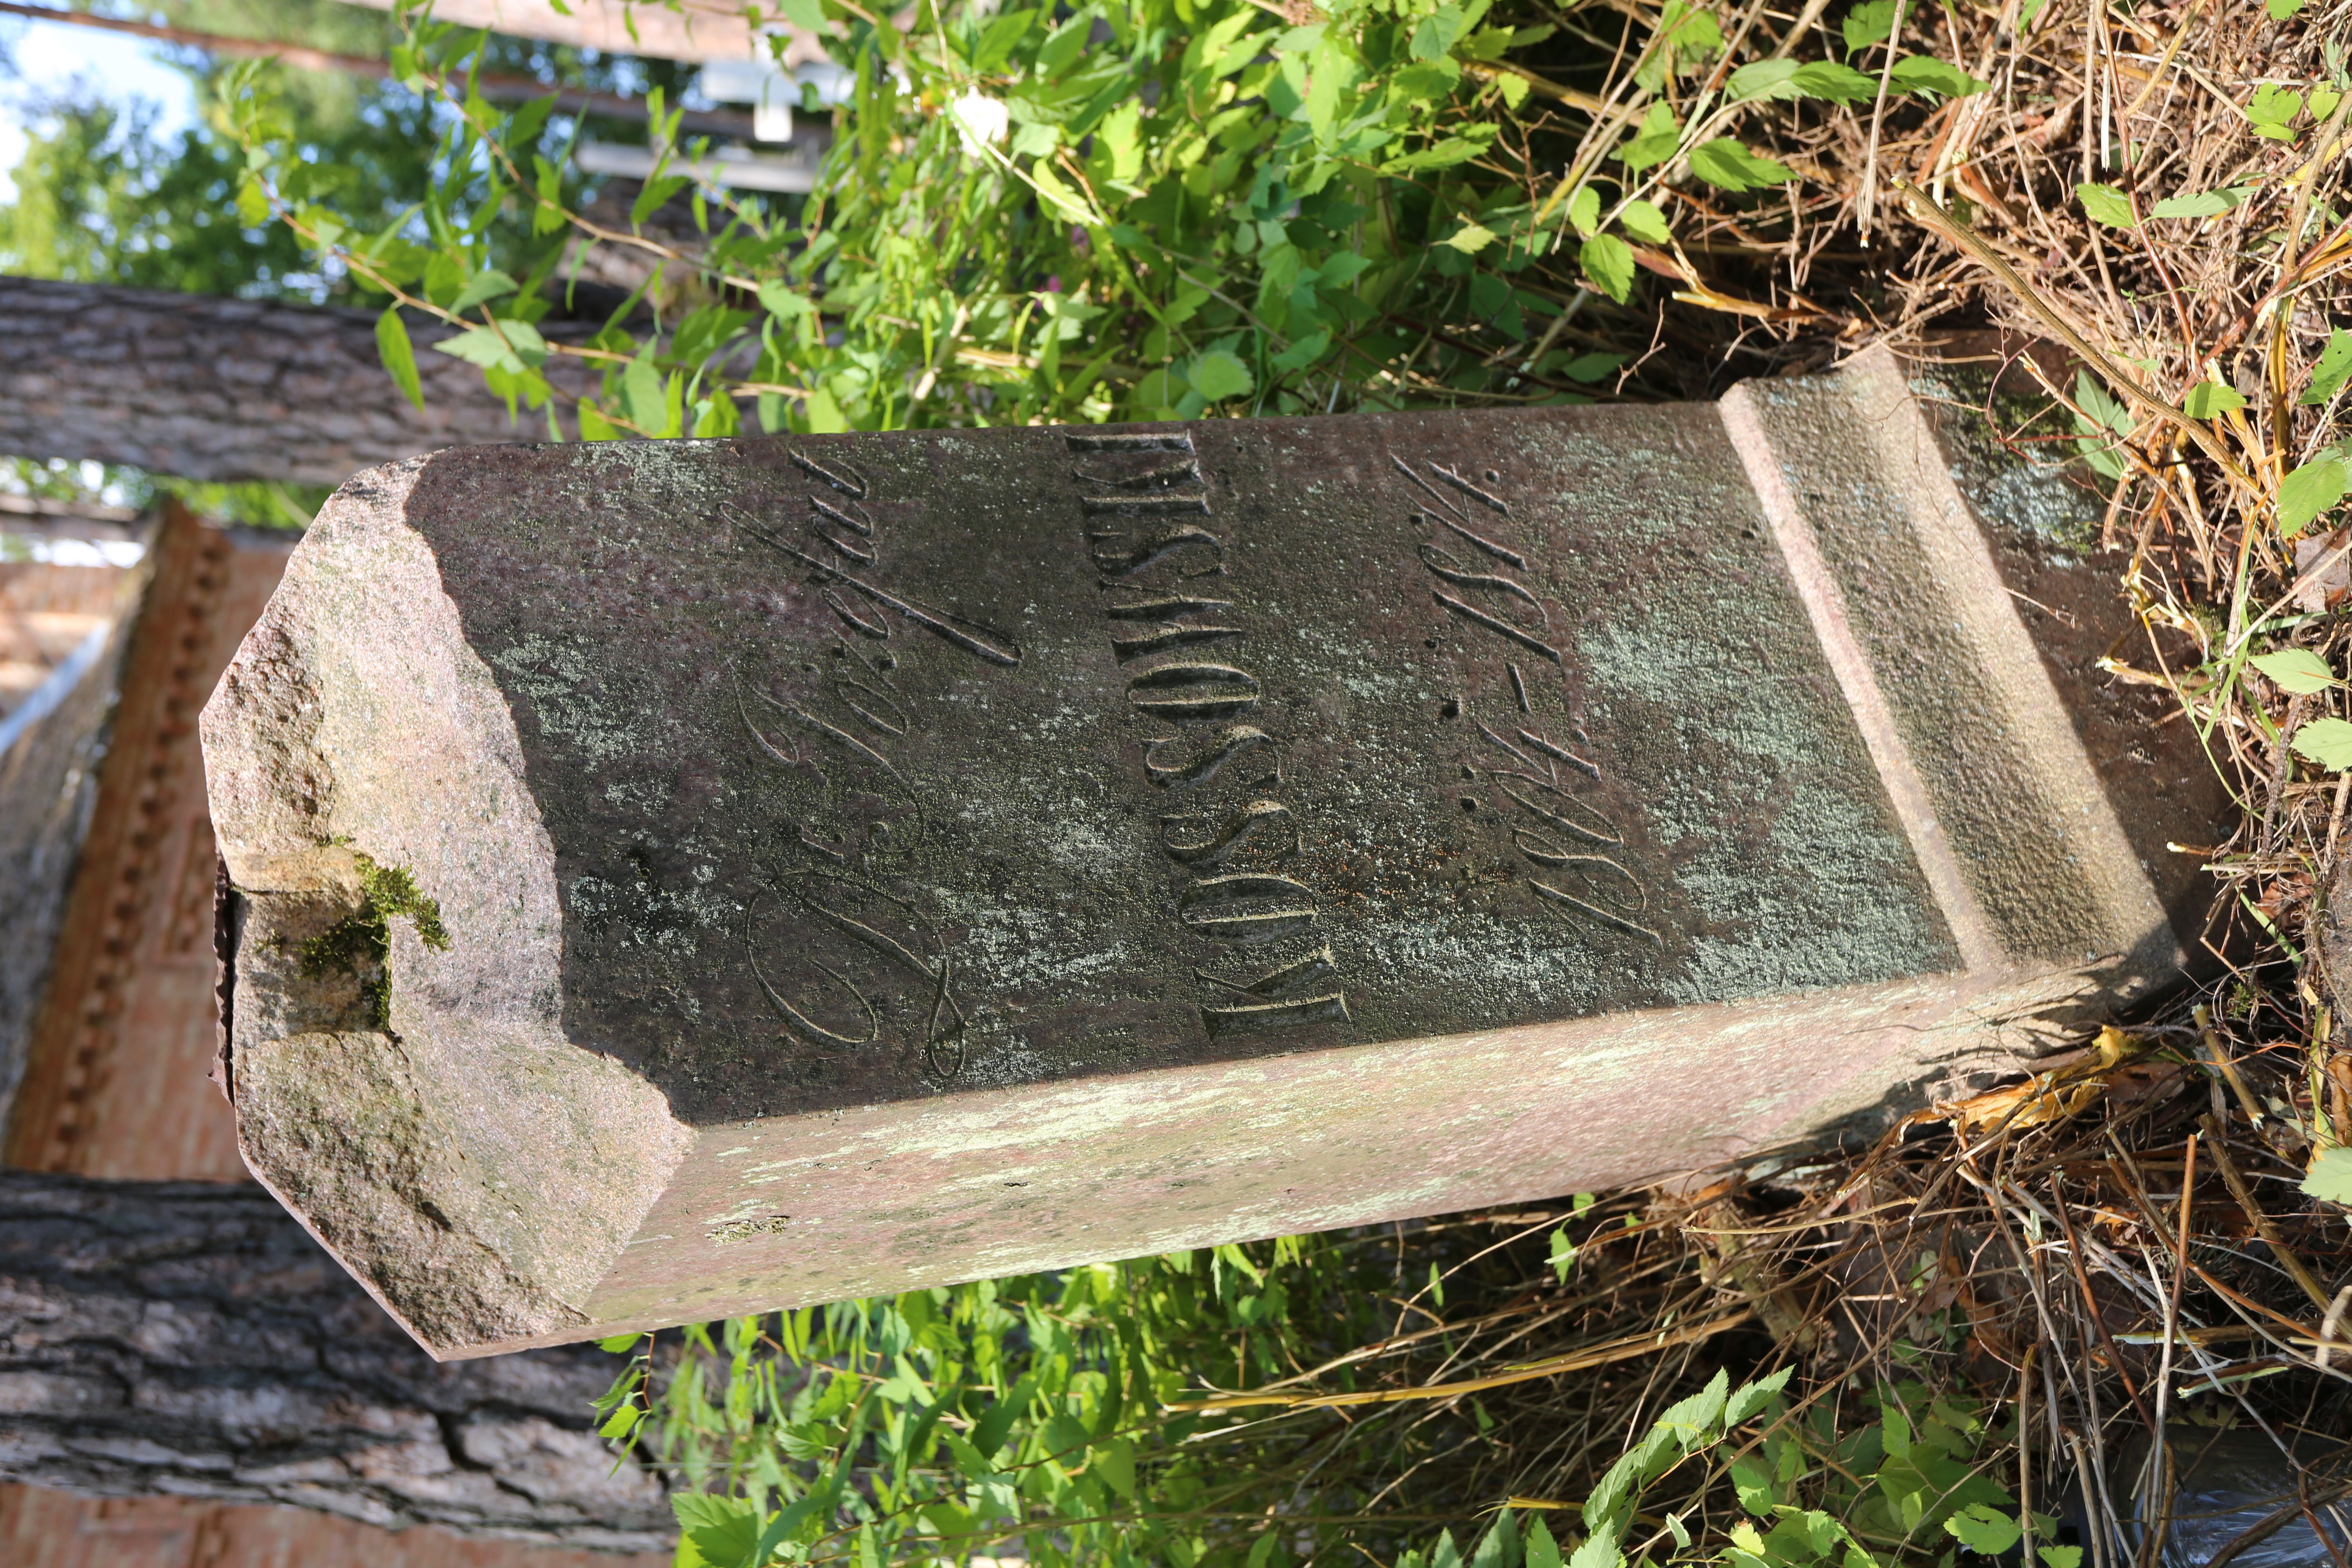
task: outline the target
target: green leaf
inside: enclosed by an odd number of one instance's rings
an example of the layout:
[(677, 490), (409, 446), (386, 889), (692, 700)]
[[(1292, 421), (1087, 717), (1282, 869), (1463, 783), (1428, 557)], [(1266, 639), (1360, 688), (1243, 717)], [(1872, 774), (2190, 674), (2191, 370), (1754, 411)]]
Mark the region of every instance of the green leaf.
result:
[(610, 1353), (625, 1353), (634, 1351), (644, 1337), (636, 1332), (601, 1338), (597, 1342), (599, 1349)]
[(1586, 184), (1578, 190), (1567, 204), (1565, 211), (1568, 221), (1580, 237), (1589, 237), (1597, 229), (1599, 222), (1600, 193), (1595, 187)]
[(1197, 356), (1185, 370), (1184, 378), (1189, 385), (1209, 402), (1213, 403), (1251, 393), (1255, 384), (1251, 369), (1241, 358), (1226, 350), (1210, 350)]
[(1524, 1568), (1566, 1568), (1559, 1550), (1543, 1518), (1538, 1514), (1531, 1517), (1525, 1533), (1523, 1547)]
[(777, 0), (777, 8), (794, 28), (805, 33), (823, 33), (827, 23), (821, 0)]
[(1728, 1396), (1723, 1417), (1723, 1425), (1727, 1430), (1738, 1426), (1765, 1410), (1772, 1399), (1781, 1392), (1791, 1375), (1792, 1368), (1786, 1367), (1763, 1379), (1744, 1384)]
[(1870, 100), (1876, 96), (1876, 79), (1847, 65), (1832, 61), (1818, 61), (1799, 65), (1791, 79), (1802, 98), (1849, 102)]
[(1680, 126), (1672, 110), (1664, 101), (1653, 103), (1634, 135), (1620, 147), (1614, 156), (1630, 170), (1636, 171), (1654, 164), (1673, 155), (1680, 142)]
[(432, 346), (438, 352), (451, 355), (488, 370), (500, 370), (519, 374), (525, 367), (511, 346), (491, 327), (485, 325), (436, 342)]
[(1728, 1391), (1727, 1371), (1719, 1370), (1702, 1391), (1667, 1406), (1657, 1417), (1657, 1426), (1671, 1431), (1685, 1450), (1709, 1439), (1720, 1426), (1727, 1405)]
[(2311, 649), (2290, 647), (2253, 658), (2249, 662), (2289, 693), (2300, 695), (2310, 694), (2324, 690), (2336, 683), (2334, 675), (2326, 661)]
[(1734, 139), (1717, 138), (1692, 149), (1689, 161), (1692, 172), (1709, 184), (1736, 194), (1792, 181), (1798, 177), (1793, 170), (1776, 161), (1750, 153)]
[(1522, 1545), (1514, 1514), (1507, 1506), (1499, 1510), (1495, 1521), (1474, 1552), (1467, 1568), (1522, 1568)]
[(627, 418), (646, 435), (664, 435), (667, 415), (664, 378), (653, 363), (647, 352), (630, 361), (621, 377), (621, 406)]
[(1968, 97), (1989, 89), (1990, 82), (1975, 78), (1962, 69), (1932, 56), (1911, 56), (1896, 60), (1890, 74), (1891, 85), (1907, 91), (1932, 93), (1949, 98)]
[(2352, 1148), (2339, 1145), (2320, 1152), (2311, 1164), (2300, 1188), (2307, 1195), (2327, 1202), (2352, 1207)]
[(1440, 6), (1434, 13), (1420, 21), (1412, 34), (1409, 47), (1410, 56), (1415, 60), (1431, 61), (1445, 57), (1452, 48), (1462, 25), (1464, 16), (1456, 5), (1448, 4)]
[(2183, 410), (2192, 418), (2208, 419), (2245, 407), (2246, 398), (2233, 388), (2221, 382), (2205, 381), (2193, 384), (2183, 396)]
[(2335, 507), (2352, 485), (2352, 473), (2342, 459), (2327, 457), (2298, 467), (2282, 479), (2277, 499), (2277, 518), (2283, 534), (2292, 539), (2319, 516)]
[(2291, 748), (2297, 755), (2332, 772), (2342, 772), (2352, 768), (2352, 722), (2328, 716), (2303, 724), (2294, 733)]
[(1725, 84), (1724, 92), (1727, 102), (1796, 99), (1804, 96), (1794, 80), (1801, 66), (1791, 59), (1756, 61), (1734, 70)]
[(2326, 404), (2352, 376), (2352, 331), (2336, 328), (2314, 368), (2312, 382), (2299, 401), (2301, 405), (2312, 406)]
[[(425, 407), (419, 374), (415, 364), (411, 339), (396, 306), (386, 309), (377, 319), (375, 332), (381, 363), (404, 396), (420, 411)], [(628, 1343), (635, 1344), (635, 1336), (630, 1336)]]
[(1460, 230), (1440, 242), (1467, 255), (1474, 255), (1493, 242), (1496, 237), (1492, 231), (1475, 222), (1467, 224)]
[(1625, 1560), (1618, 1548), (1619, 1527), (1613, 1522), (1595, 1527), (1586, 1540), (1570, 1556), (1566, 1568), (1620, 1568)]
[(460, 314), (485, 300), (515, 292), (518, 286), (510, 276), (497, 268), (488, 268), (469, 279), (447, 308), (452, 313)]
[(2221, 216), (2241, 205), (2252, 192), (2252, 186), (2232, 186), (2200, 193), (2179, 195), (2158, 202), (2150, 210), (2150, 216), (2156, 218), (2204, 218)]
[(2046, 1568), (2079, 1568), (2084, 1553), (2083, 1547), (2061, 1545), (2041, 1545), (2036, 1550)]
[(816, 308), (804, 293), (793, 289), (780, 282), (771, 281), (761, 284), (757, 296), (763, 309), (779, 320), (791, 321), (816, 314)]
[(1664, 245), (1671, 242), (1671, 230), (1663, 210), (1646, 200), (1633, 200), (1624, 204), (1618, 216), (1620, 225), (1635, 237), (1652, 245)]
[(1750, 1513), (1760, 1517), (1769, 1516), (1780, 1500), (1771, 1472), (1753, 1457), (1744, 1457), (1732, 1462), (1730, 1474), (1740, 1505)]
[[(1629, 355), (1592, 351), (1574, 356), (1560, 366), (1561, 373), (1573, 381), (1587, 384), (1596, 384), (1609, 377), (1629, 362)], [(1551, 1260), (1557, 1269), (1562, 1258), (1559, 1248), (1565, 1238), (1565, 1226), (1554, 1233), (1554, 1249)], [(1566, 1255), (1568, 1261), (1572, 1262), (1578, 1249), (1569, 1246)]]
[(2116, 187), (2104, 184), (2086, 182), (2076, 184), (2075, 190), (2086, 215), (2095, 221), (2111, 226), (2128, 229), (2137, 226), (2128, 197)]
[(1847, 50), (1851, 54), (1887, 38), (1893, 26), (1896, 0), (1867, 0), (1864, 4), (1856, 5), (1842, 19), (1841, 29)]
[(1943, 1521), (1945, 1530), (1971, 1552), (1987, 1556), (1998, 1556), (2012, 1549), (2022, 1537), (2022, 1530), (2014, 1515), (2004, 1513), (1988, 1504), (1979, 1502), (1969, 1504)]
[(2267, 10), (2273, 20), (2282, 22), (2294, 16), (2303, 9), (2306, 0), (2265, 0)]
[(1598, 234), (1584, 241), (1578, 255), (1580, 269), (1610, 300), (1621, 304), (1626, 300), (1634, 279), (1634, 263), (1631, 247), (1612, 235)]
[(683, 1531), (678, 1563), (690, 1568), (755, 1568), (754, 1552), (760, 1535), (761, 1517), (748, 1500), (707, 1493), (687, 1493), (673, 1496), (672, 1506)]
[(627, 433), (623, 428), (611, 423), (593, 402), (583, 400), (578, 406), (578, 422), (582, 439), (590, 441), (624, 439)]
[(2302, 94), (2293, 89), (2274, 84), (2264, 84), (2258, 88), (2243, 111), (2257, 134), (2270, 139), (2292, 142), (2297, 134), (2288, 127), (2305, 108)]

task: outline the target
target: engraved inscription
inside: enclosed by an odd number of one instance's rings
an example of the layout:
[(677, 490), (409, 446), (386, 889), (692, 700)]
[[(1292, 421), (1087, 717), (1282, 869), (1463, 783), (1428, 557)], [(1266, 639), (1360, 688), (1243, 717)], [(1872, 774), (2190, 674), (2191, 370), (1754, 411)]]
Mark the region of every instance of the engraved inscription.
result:
[(1248, 666), (1248, 616), (1228, 579), (1229, 542), (1213, 522), (1210, 491), (1190, 434), (1071, 433), (1066, 436), (1088, 556), (1098, 576), (1111, 658), (1126, 675), (1129, 709), (1149, 727), (1139, 739), (1143, 778), (1181, 803), (1159, 817), (1155, 844), (1168, 863), (1186, 874), (1170, 912), (1177, 927), (1224, 953), (1195, 968), (1202, 1027), (1213, 1041), (1349, 1018), (1346, 993), (1330, 944), (1317, 935), (1322, 902), (1315, 889), (1283, 868), (1303, 848), (1299, 825), (1283, 798), (1282, 743), (1265, 725), (1264, 685)]
[(955, 958), (911, 882), (931, 837), (929, 804), (891, 753), (917, 726), (916, 707), (896, 679), (902, 664), (893, 626), (909, 626), (957, 655), (999, 669), (1018, 668), (1024, 654), (1013, 636), (890, 587), (887, 550), (866, 477), (845, 460), (790, 453), (791, 461), (810, 482), (797, 525), (725, 504), (719, 513), (740, 535), (803, 570), (833, 622), (823, 664), (805, 662), (765, 680), (733, 672), (733, 701), (740, 723), (783, 795), (788, 838), (760, 871), (764, 889), (743, 911), (740, 937), (751, 976), (785, 1037), (822, 1051), (912, 1047), (932, 1077), (952, 1079), (964, 1067), (969, 1016), (957, 995)]
[(1569, 656), (1552, 628), (1549, 610), (1524, 578), (1535, 570), (1525, 554), (1492, 536), (1512, 519), (1509, 504), (1495, 489), (1475, 482), (1454, 468), (1424, 458), (1418, 466), (1391, 453), (1392, 468), (1412, 486), (1414, 524), (1426, 534), (1415, 546), (1435, 605), (1472, 631), (1506, 670), (1513, 713), (1473, 715), (1457, 701), (1448, 705), (1449, 715), (1467, 721), (1480, 741), (1472, 772), (1485, 780), (1514, 848), (1528, 868), (1526, 884), (1539, 905), (1574, 924), (1632, 936), (1663, 947), (1663, 937), (1644, 919), (1650, 900), (1643, 881), (1624, 864), (1625, 837), (1604, 805), (1589, 793), (1604, 776), (1598, 763), (1560, 739), (1550, 720), (1538, 718), (1536, 699), (1550, 683), (1532, 688), (1520, 660), (1529, 655), (1556, 668), (1564, 708)]

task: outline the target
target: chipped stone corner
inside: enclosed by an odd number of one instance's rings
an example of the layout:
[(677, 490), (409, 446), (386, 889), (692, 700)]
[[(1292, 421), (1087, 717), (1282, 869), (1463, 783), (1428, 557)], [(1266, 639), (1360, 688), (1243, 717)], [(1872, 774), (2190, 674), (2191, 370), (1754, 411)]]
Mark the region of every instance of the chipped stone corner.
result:
[(200, 721), (214, 821), (229, 886), (224, 900), (240, 1148), (252, 1171), (436, 1357), (451, 1359), (566, 1334), (583, 1321), (577, 1310), (660, 1191), (687, 1142), (658, 1091), (565, 1035), (557, 1005), (562, 921), (550, 844), (526, 781), (514, 721), (442, 584), (436, 554), (406, 515), (429, 458), (370, 470), (338, 491), (290, 559), (280, 587), (226, 672)]

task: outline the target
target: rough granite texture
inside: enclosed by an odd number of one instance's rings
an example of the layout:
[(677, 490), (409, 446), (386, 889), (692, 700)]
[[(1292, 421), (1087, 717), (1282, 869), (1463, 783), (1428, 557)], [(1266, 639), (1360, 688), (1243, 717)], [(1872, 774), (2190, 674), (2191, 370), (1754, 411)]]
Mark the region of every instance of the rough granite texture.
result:
[[(204, 717), (215, 820), (235, 886), (234, 1080), (247, 1163), (437, 1355), (465, 1355), (734, 1311), (1529, 1197), (1669, 1173), (1820, 1130), (1970, 1060), (2042, 1047), (2056, 1021), (2162, 982), (2182, 952), (1980, 534), (1891, 362), (1726, 404), (453, 451), (361, 475), (324, 510)], [(406, 872), (437, 908), (446, 950), (395, 915), (385, 964), (326, 940), (363, 907), (360, 858)], [(2002, 752), (2006, 815), (1969, 809), (1983, 784), (1931, 742), (1956, 712)]]

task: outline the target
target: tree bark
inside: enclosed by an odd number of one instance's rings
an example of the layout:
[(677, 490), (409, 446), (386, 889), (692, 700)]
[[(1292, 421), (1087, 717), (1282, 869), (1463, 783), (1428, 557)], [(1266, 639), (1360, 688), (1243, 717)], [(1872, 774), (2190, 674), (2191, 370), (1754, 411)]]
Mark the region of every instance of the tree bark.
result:
[(428, 1522), (475, 1533), (619, 1550), (665, 1550), (675, 1532), (662, 1480), (634, 1465), (619, 1468), (593, 1429), (593, 1406), (623, 1363), (587, 1345), (440, 1365), (429, 1360), (271, 1198), (255, 1187), (213, 1184), (102, 1182), (0, 1170), (0, 1478), (109, 1496), (166, 1492), (225, 1501), (296, 1503), (390, 1526)]
[(545, 416), (525, 409), (514, 422), (475, 367), (428, 347), (450, 332), (437, 322), (411, 323), (426, 403), (422, 414), (409, 404), (380, 365), (371, 312), (0, 276), (0, 453), (126, 464), (165, 475), (205, 480), (285, 480), (336, 485), (362, 468), (455, 445), (548, 439)]

